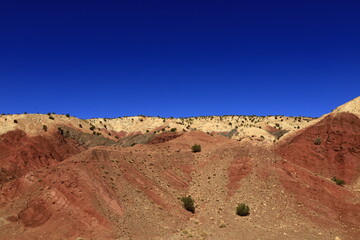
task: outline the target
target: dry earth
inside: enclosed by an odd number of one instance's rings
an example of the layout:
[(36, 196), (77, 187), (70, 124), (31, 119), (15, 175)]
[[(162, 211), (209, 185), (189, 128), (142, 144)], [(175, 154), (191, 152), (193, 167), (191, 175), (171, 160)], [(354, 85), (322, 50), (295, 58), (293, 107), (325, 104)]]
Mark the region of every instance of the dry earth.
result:
[[(92, 119), (86, 120), (54, 114), (47, 115), (37, 114), (0, 115), (0, 239), (212, 239), (360, 239), (360, 96), (318, 119), (300, 117), (270, 116), (266, 117), (248, 116), (217, 116), (186, 118), (127, 117), (114, 119)], [(180, 197), (189, 195), (195, 200), (195, 214), (184, 210)], [(241, 202), (250, 206), (250, 215), (243, 217), (236, 215), (236, 207)], [(337, 185), (331, 180), (333, 176), (346, 181), (344, 186)], [(194, 153), (190, 148), (195, 144), (201, 144), (202, 152)]]

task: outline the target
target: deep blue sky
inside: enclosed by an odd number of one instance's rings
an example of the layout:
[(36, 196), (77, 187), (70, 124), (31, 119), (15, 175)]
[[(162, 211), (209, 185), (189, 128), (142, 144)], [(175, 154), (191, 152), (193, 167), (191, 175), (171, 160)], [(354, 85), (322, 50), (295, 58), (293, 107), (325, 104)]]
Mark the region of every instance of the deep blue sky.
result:
[(158, 1), (154, 0), (100, 1), (20, 1), (13, 0), (0, 2), (0, 113), (45, 113), (49, 112), (68, 113), (82, 118), (145, 115), (171, 117), (209, 115), (288, 115), (319, 116), (360, 95), (360, 1), (327, 1), (321, 0), (287, 1), (216, 1), (176, 0)]

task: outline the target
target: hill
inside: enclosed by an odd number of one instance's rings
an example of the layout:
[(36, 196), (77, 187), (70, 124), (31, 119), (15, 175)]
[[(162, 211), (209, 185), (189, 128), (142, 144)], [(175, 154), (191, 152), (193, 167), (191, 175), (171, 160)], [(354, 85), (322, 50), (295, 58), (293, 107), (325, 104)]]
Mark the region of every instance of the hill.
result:
[[(163, 118), (139, 116), (110, 119), (92, 119), (84, 120), (69, 116), (53, 114), (46, 115), (40, 114), (0, 115), (0, 239), (243, 239), (357, 239), (360, 233), (360, 140), (359, 97), (319, 119), (300, 117), (270, 116), (216, 116), (185, 118)], [(190, 195), (195, 202), (195, 214), (184, 209), (181, 198)], [(236, 208), (240, 202), (250, 206), (250, 215), (243, 217), (236, 215)], [(332, 181), (333, 177), (346, 181), (343, 187)], [(201, 146), (201, 152), (192, 152), (191, 148), (195, 143)]]

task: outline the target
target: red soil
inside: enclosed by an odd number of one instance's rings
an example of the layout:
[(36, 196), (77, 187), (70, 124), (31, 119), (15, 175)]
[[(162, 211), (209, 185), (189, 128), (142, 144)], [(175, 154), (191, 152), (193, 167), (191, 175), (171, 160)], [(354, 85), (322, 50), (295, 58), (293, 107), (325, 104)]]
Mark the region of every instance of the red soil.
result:
[[(359, 194), (346, 187), (339, 186), (330, 180), (333, 176), (345, 180), (346, 186), (358, 180), (360, 175), (360, 121), (358, 117), (349, 113), (341, 113), (339, 114), (330, 114), (321, 121), (305, 129), (298, 134), (277, 147), (276, 152), (287, 161), (280, 163), (279, 175), (280, 180), (285, 189), (294, 195), (301, 207), (300, 211), (312, 219), (327, 225), (333, 224), (338, 221), (358, 229), (360, 221), (360, 205), (356, 199), (359, 198)], [(321, 144), (317, 146), (314, 142), (316, 138), (321, 139)]]
[(176, 138), (182, 135), (177, 133), (172, 133), (168, 132), (167, 133), (163, 133), (159, 135), (158, 135), (149, 142), (149, 144), (156, 144), (166, 142)]
[(74, 140), (65, 138), (58, 132), (50, 134), (50, 133), (38, 136), (30, 137), (24, 132), (20, 130), (14, 130), (0, 136), (0, 163), (1, 167), (0, 174), (0, 183), (16, 178), (30, 171), (34, 170), (60, 162), (67, 158), (84, 150), (84, 148), (78, 145)]
[[(330, 114), (319, 122), (303, 130), (300, 134), (285, 142), (277, 149), (278, 154), (290, 162), (305, 168), (319, 175), (329, 178), (334, 176), (345, 181), (347, 183), (351, 183), (360, 177), (360, 119), (356, 116), (350, 113)], [(317, 139), (321, 139), (321, 145), (315, 145), (314, 142)]]

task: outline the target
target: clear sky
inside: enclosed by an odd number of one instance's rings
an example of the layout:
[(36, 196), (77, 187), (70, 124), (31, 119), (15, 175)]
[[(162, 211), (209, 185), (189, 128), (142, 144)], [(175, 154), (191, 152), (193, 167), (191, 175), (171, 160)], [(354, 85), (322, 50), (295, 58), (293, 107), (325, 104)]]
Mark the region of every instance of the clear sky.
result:
[(153, 0), (87, 1), (66, 0), (26, 1), (11, 0), (0, 2), (0, 113), (66, 113), (83, 118), (141, 115), (172, 117), (210, 115), (260, 115), (319, 116), (360, 95), (360, 1), (321, 0), (285, 1), (254, 0), (242, 1)]

